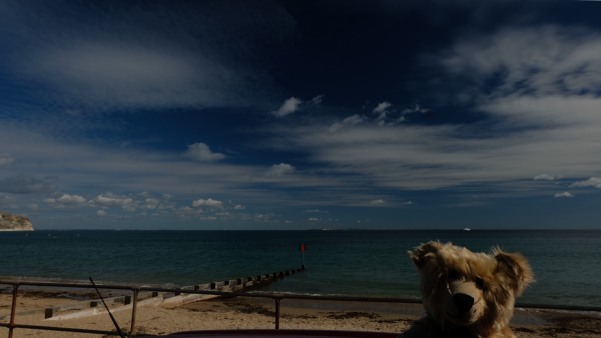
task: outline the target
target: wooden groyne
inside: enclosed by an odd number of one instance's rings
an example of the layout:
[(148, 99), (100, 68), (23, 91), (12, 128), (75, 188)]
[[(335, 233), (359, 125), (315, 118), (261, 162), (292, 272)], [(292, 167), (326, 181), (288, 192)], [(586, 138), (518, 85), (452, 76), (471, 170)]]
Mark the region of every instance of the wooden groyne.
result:
[[(130, 310), (135, 306), (161, 306), (167, 308), (173, 308), (186, 304), (218, 297), (220, 295), (204, 294), (200, 294), (181, 292), (162, 292), (155, 291), (151, 292), (139, 292), (134, 300), (130, 295), (106, 298), (104, 300), (109, 307), (111, 312), (117, 312), (125, 310)], [(260, 274), (232, 279), (181, 287), (179, 290), (186, 291), (205, 291), (238, 292), (250, 290), (254, 288), (259, 288), (268, 284), (295, 274), (304, 271), (304, 266), (299, 267), (301, 268), (270, 273)], [(45, 319), (50, 320), (58, 320), (85, 317), (103, 313), (107, 313), (99, 299), (74, 303), (67, 306), (53, 307), (46, 308), (44, 312)], [(99, 289), (102, 289), (102, 285), (98, 285)]]

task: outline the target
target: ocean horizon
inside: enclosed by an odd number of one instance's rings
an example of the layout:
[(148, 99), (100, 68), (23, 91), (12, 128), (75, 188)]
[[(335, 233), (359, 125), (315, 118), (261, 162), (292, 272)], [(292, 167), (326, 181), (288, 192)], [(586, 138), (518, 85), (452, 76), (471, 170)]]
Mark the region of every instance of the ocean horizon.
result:
[[(326, 231), (318, 230), (80, 230), (38, 230), (31, 232), (0, 232), (0, 253), (3, 263), (0, 267), (0, 276), (26, 279), (65, 280), (87, 280), (89, 276), (102, 283), (177, 287), (289, 270), (305, 265), (305, 271), (265, 286), (262, 290), (303, 294), (412, 298), (419, 299), (419, 276), (409, 257), (407, 252), (422, 243), (432, 240), (451, 242), (477, 252), (489, 252), (496, 245), (509, 252), (520, 252), (526, 256), (533, 268), (537, 280), (518, 301), (522, 303), (555, 305), (598, 306), (601, 302), (601, 253), (598, 249), (601, 238), (601, 230), (388, 230), (347, 229)], [(299, 248), (302, 243), (306, 249), (303, 255)]]

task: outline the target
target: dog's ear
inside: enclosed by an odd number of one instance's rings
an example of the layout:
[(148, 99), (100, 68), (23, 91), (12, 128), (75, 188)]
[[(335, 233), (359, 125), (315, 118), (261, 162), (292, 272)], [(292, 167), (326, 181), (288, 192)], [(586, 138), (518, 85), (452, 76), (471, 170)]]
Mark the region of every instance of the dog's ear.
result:
[(504, 274), (510, 280), (514, 282), (513, 285), (514, 290), (517, 296), (521, 295), (524, 290), (527, 286), (535, 281), (532, 269), (526, 258), (522, 254), (516, 253), (507, 253), (498, 248), (494, 248), (493, 253), (497, 261), (497, 270)]
[(436, 241), (432, 241), (421, 245), (417, 247), (412, 251), (409, 251), (409, 254), (412, 260), (418, 269), (423, 268), (431, 259), (436, 259), (438, 251), (442, 247), (441, 243)]

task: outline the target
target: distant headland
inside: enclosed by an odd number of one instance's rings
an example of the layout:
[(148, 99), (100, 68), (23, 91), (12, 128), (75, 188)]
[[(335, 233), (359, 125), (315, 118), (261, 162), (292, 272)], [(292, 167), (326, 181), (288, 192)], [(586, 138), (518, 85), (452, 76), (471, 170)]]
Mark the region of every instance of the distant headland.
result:
[(32, 224), (28, 218), (22, 216), (16, 215), (6, 212), (0, 211), (0, 231), (33, 231), (33, 227)]

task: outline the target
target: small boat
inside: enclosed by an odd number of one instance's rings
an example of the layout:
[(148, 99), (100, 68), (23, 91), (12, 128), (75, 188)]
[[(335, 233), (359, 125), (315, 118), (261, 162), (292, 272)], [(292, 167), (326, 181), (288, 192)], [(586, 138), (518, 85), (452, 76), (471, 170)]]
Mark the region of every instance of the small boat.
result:
[(462, 229), (464, 230), (463, 231), (467, 232), (471, 231), (471, 228), (466, 227)]

